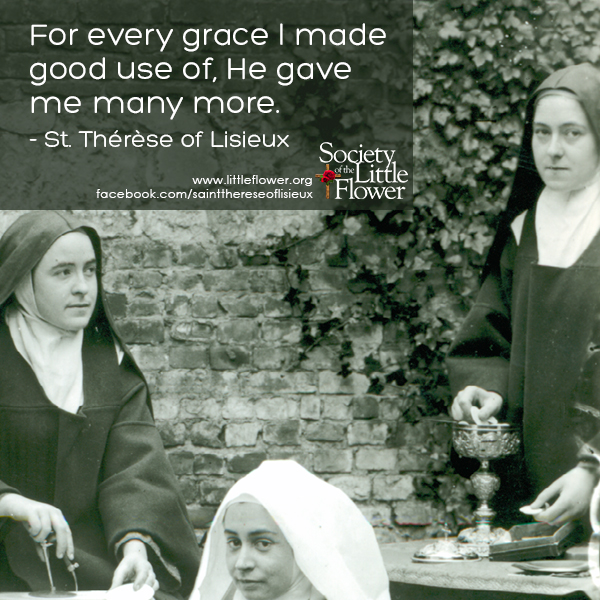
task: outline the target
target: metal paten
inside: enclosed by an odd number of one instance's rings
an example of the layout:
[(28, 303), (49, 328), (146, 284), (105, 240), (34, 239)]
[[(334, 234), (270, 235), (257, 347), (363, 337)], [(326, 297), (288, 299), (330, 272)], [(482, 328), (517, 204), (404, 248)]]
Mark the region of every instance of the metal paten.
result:
[(479, 556), (489, 556), (489, 544), (501, 541), (505, 538), (509, 538), (508, 532), (500, 528), (491, 528), (495, 513), (488, 504), (500, 487), (500, 479), (496, 474), (489, 471), (489, 461), (509, 456), (516, 453), (520, 446), (520, 434), (518, 428), (508, 423), (486, 424), (467, 423), (462, 421), (453, 423), (453, 446), (461, 456), (478, 459), (481, 463), (480, 469), (470, 477), (475, 494), (479, 501), (479, 505), (475, 512), (476, 527), (462, 531), (458, 537), (459, 541), (473, 544)]

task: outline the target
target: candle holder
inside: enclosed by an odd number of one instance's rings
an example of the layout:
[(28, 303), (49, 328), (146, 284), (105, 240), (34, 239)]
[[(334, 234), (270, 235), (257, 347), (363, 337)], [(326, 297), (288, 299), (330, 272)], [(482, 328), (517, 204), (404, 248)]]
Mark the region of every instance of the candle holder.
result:
[(453, 444), (458, 454), (464, 457), (475, 458), (481, 462), (480, 467), (470, 478), (475, 494), (479, 501), (478, 508), (474, 511), (476, 526), (462, 531), (458, 537), (459, 541), (472, 544), (477, 548), (477, 553), (481, 556), (489, 556), (489, 544), (500, 541), (509, 533), (500, 528), (493, 528), (492, 523), (496, 513), (490, 508), (489, 503), (500, 487), (500, 477), (489, 470), (489, 461), (510, 456), (518, 451), (520, 444), (520, 438), (519, 429), (513, 425), (504, 423), (496, 424), (480, 424), (461, 422), (454, 422), (453, 427)]

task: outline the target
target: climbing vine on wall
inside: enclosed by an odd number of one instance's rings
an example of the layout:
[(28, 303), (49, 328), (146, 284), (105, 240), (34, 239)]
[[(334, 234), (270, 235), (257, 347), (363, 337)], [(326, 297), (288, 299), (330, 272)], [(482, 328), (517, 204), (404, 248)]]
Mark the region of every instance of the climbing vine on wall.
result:
[[(415, 0), (413, 9), (414, 203), (413, 211), (336, 211), (326, 217), (323, 228), (309, 243), (321, 243), (328, 251), (328, 265), (346, 273), (347, 303), (333, 312), (320, 310), (321, 299), (310, 286), (310, 268), (291, 259), (290, 250), (305, 241), (285, 240), (276, 256), (286, 267), (291, 288), (286, 298), (302, 321), (302, 361), (321, 345), (335, 345), (339, 352), (340, 376), (358, 371), (370, 378), (370, 393), (377, 394), (392, 390), (405, 400), (404, 420), (413, 421), (446, 411), (450, 399), (442, 360), (479, 287), (479, 274), (493, 235), (496, 219), (504, 207), (517, 161), (525, 103), (540, 81), (554, 70), (578, 62), (600, 63), (600, 12), (596, 1), (586, 0)], [(466, 488), (450, 476), (451, 470), (442, 460), (417, 492), (443, 500), (457, 523), (465, 505)], [(352, 332), (357, 323), (379, 326), (394, 335), (384, 335), (380, 353), (359, 354)], [(405, 22), (407, 4), (396, 0), (371, 0), (371, 5), (399, 23)], [(386, 253), (374, 255), (367, 240), (375, 235)], [(396, 43), (401, 44), (403, 28), (398, 26)], [(391, 81), (394, 75), (382, 69), (381, 76)], [(441, 445), (432, 449), (447, 458)]]

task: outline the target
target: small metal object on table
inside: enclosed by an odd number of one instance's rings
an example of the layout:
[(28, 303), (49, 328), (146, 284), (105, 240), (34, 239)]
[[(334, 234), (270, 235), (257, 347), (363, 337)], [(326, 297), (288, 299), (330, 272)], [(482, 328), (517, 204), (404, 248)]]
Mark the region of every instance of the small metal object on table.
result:
[(475, 512), (476, 527), (464, 530), (459, 534), (459, 541), (475, 545), (480, 556), (489, 556), (489, 545), (500, 540), (507, 535), (506, 531), (499, 528), (493, 530), (492, 525), (495, 513), (488, 504), (500, 487), (500, 478), (494, 473), (489, 470), (489, 461), (510, 456), (518, 451), (520, 444), (519, 428), (507, 423), (489, 424), (480, 424), (461, 422), (454, 422), (452, 436), (454, 448), (461, 456), (478, 459), (481, 463), (480, 468), (470, 478), (475, 494), (480, 502)]

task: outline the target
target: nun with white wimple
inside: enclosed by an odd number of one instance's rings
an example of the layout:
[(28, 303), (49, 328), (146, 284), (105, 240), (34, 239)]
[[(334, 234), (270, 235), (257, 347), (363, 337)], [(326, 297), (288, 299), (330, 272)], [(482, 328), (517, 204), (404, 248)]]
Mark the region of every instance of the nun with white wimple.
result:
[(389, 600), (389, 581), (372, 527), (345, 493), (310, 473), (293, 460), (264, 461), (256, 470), (236, 483), (227, 494), (218, 510), (209, 533), (196, 584), (190, 600)]

